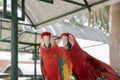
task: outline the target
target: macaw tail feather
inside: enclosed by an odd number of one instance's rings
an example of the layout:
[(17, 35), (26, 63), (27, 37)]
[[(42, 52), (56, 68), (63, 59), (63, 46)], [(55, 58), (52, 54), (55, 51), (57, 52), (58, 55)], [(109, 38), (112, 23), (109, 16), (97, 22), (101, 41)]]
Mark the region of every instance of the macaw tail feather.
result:
[(65, 59), (63, 59), (63, 58), (59, 56), (59, 61), (58, 59), (59, 63), (59, 69), (62, 80), (70, 80), (70, 75), (71, 73), (67, 64), (66, 63)]

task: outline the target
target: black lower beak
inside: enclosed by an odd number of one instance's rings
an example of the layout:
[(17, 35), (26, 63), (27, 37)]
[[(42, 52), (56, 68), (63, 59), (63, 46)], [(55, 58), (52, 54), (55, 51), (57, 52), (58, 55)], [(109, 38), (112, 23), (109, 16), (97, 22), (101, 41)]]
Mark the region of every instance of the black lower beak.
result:
[(48, 48), (51, 48), (51, 44), (49, 42)]
[(67, 45), (68, 49), (72, 48), (72, 45), (68, 40)]
[(51, 48), (51, 44), (49, 42), (48, 48), (44, 43), (44, 47), (47, 49), (50, 49)]

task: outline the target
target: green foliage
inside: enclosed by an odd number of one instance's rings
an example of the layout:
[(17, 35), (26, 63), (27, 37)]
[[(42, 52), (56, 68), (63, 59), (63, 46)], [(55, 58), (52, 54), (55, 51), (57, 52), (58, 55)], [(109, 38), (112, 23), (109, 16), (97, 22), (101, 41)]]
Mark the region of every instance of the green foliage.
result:
[(108, 33), (109, 31), (109, 14), (110, 6), (105, 6), (107, 7), (96, 9), (98, 10), (92, 10), (91, 13), (90, 11), (88, 15), (88, 13), (86, 14), (80, 14), (79, 16), (75, 16), (69, 20), (71, 24), (72, 23), (76, 24), (80, 26), (85, 26), (87, 23), (87, 26), (94, 27), (102, 30), (103, 32)]

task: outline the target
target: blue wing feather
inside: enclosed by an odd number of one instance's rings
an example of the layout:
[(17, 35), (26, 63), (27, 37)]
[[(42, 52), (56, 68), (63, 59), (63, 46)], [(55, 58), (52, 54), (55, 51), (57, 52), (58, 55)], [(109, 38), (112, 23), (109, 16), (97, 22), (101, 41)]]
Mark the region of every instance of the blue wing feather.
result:
[(58, 64), (60, 73), (62, 80), (64, 80), (64, 76), (62, 72), (63, 70), (63, 60), (61, 56), (59, 56), (58, 59)]
[(43, 76), (43, 80), (45, 80), (45, 77), (43, 71), (42, 72), (43, 63), (42, 59), (40, 59), (40, 63), (41, 71)]

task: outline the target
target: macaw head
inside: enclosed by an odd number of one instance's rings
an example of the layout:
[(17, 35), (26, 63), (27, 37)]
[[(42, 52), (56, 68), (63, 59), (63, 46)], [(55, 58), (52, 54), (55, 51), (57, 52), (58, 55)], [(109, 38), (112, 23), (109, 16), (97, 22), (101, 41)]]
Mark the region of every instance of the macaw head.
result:
[(41, 40), (40, 43), (41, 41), (41, 46), (46, 49), (50, 49), (54, 44), (54, 39), (51, 33), (49, 32), (45, 32), (41, 33), (40, 37), (41, 35)]
[(63, 45), (66, 50), (70, 49), (74, 46), (75, 40), (74, 36), (72, 34), (68, 33), (62, 33), (61, 35), (61, 39), (63, 43)]

